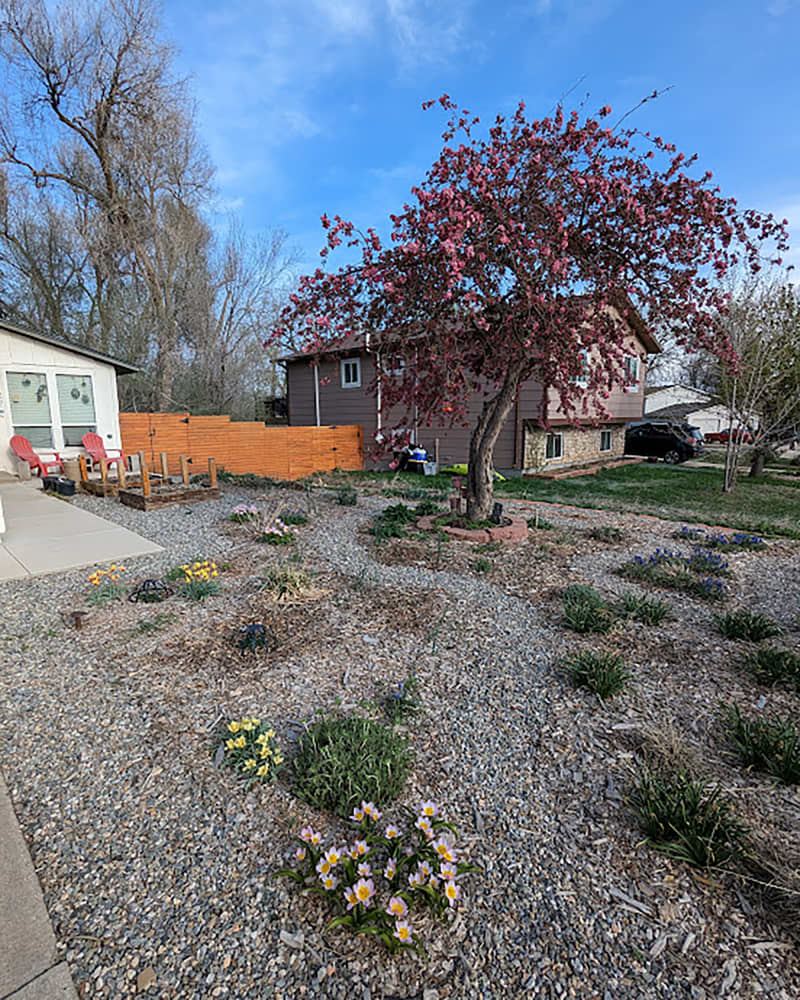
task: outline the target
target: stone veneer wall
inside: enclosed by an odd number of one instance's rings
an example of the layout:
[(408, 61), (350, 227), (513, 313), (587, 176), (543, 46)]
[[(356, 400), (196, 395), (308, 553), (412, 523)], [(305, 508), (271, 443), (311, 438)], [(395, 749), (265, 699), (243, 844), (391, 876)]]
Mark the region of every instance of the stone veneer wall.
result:
[[(524, 430), (524, 459), (523, 464), (525, 472), (538, 472), (550, 468), (584, 464), (594, 461), (619, 458), (624, 454), (625, 432), (625, 424), (606, 425), (590, 428), (584, 431), (574, 427), (558, 427), (553, 430), (563, 435), (563, 453), (560, 459), (545, 460), (546, 432), (536, 425), (526, 424)], [(610, 451), (600, 452), (600, 438), (601, 430), (612, 430), (612, 446)]]

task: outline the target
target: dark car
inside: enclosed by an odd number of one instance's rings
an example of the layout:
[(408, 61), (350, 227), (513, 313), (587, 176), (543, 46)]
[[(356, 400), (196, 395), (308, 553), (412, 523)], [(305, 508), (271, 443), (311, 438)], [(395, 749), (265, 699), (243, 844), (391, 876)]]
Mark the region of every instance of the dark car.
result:
[(643, 421), (629, 424), (626, 430), (625, 454), (642, 456), (654, 459), (662, 459), (669, 464), (676, 464), (701, 455), (703, 450), (699, 442), (685, 433), (679, 425), (666, 421)]

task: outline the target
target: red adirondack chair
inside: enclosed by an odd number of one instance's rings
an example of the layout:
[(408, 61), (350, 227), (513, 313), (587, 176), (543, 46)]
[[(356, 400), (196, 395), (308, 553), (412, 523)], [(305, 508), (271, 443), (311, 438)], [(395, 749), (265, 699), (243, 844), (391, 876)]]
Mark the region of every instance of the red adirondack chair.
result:
[(119, 449), (110, 449), (113, 451), (118, 451), (119, 455), (111, 456), (108, 455), (102, 438), (97, 433), (86, 433), (82, 439), (82, 446), (88, 453), (94, 466), (99, 464), (101, 459), (105, 459), (109, 467), (114, 463), (118, 463), (123, 467), (126, 463), (126, 457), (123, 451)]
[(13, 435), (10, 440), (10, 447), (16, 456), (30, 465), (31, 469), (43, 476), (49, 475), (49, 468), (57, 468), (62, 475), (64, 471), (59, 453), (52, 450), (45, 450), (46, 454), (55, 455), (54, 459), (44, 459), (35, 453), (29, 440), (22, 435)]

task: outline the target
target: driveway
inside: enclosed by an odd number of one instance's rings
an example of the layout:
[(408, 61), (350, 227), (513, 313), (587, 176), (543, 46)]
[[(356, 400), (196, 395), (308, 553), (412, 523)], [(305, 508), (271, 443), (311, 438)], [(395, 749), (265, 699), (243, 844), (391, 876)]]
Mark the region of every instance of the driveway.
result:
[(59, 499), (45, 495), (37, 481), (0, 483), (0, 504), (5, 521), (5, 532), (0, 534), (0, 580), (20, 579), (162, 551), (161, 547), (135, 533)]

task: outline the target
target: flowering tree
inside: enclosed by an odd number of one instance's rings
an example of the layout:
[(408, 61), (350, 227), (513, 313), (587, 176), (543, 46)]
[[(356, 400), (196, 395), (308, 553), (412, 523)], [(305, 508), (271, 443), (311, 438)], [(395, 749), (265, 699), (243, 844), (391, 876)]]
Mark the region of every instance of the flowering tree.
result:
[(717, 283), (733, 263), (757, 270), (762, 240), (774, 240), (778, 251), (786, 246), (785, 224), (753, 211), (743, 211), (711, 185), (711, 173), (689, 177), (693, 162), (661, 138), (608, 122), (610, 107), (584, 119), (576, 112), (528, 121), (523, 103), (509, 120), (498, 116), (486, 139), (476, 136), (477, 120), (444, 96), (437, 102), (450, 114), (441, 154), (400, 214), (391, 216), (391, 242), (386, 246), (372, 227), (363, 232), (339, 217), (321, 219), (328, 236), (322, 262), (343, 241), (360, 258), (334, 271), (321, 268), (302, 278), (272, 337), (298, 336), (311, 354), (347, 348), (351, 336), (369, 333), (385, 354), (405, 359), (402, 374), (380, 378), (383, 410), (418, 414), (419, 423), (464, 420), (468, 398), (478, 392), (484, 402), (470, 439), (467, 510), (471, 518), (487, 518), (492, 503), (492, 451), (521, 384), (534, 374), (545, 387), (540, 421), (548, 426), (547, 399), (552, 395), (570, 420), (603, 418), (609, 392), (624, 380), (625, 341), (639, 316), (687, 343), (729, 357), (730, 347), (719, 318), (726, 300)]

